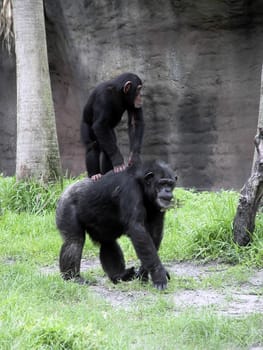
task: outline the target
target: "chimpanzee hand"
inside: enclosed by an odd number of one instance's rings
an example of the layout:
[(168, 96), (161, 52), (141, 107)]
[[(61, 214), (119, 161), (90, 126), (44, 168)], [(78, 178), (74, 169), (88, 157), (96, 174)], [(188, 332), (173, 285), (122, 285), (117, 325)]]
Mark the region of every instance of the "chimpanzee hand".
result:
[(126, 166), (123, 162), (123, 164), (116, 166), (114, 166), (114, 170), (113, 168), (114, 173), (118, 173), (124, 171), (126, 168)]
[(168, 272), (165, 270), (163, 266), (160, 266), (155, 269), (156, 270), (151, 271), (151, 276), (153, 283), (154, 287), (158, 289), (159, 290), (163, 290), (167, 288), (167, 283), (169, 279), (170, 281), (170, 276)]

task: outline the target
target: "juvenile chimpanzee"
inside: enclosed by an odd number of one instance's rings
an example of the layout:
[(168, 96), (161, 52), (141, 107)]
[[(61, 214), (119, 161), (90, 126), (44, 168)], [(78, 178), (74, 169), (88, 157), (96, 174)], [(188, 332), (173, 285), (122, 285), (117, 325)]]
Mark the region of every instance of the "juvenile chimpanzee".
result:
[(164, 210), (171, 206), (173, 197), (173, 190), (177, 179), (170, 167), (165, 163), (158, 161), (153, 161), (136, 166), (132, 166), (117, 174), (109, 172), (96, 182), (87, 178), (69, 186), (62, 195), (58, 203), (56, 214), (56, 223), (64, 241), (60, 253), (60, 269), (62, 276), (66, 280), (71, 279), (80, 283), (86, 282), (80, 275), (80, 265), (83, 247), (85, 242), (85, 233), (88, 233), (93, 241), (100, 244), (100, 260), (104, 270), (114, 284), (121, 280), (126, 281), (137, 276), (133, 267), (126, 270), (123, 253), (116, 239), (126, 233), (131, 240), (141, 264), (137, 277), (145, 281), (148, 281), (148, 273), (150, 273), (154, 286), (161, 290), (166, 288), (168, 274), (162, 264), (158, 255), (158, 251), (163, 235)]
[(130, 147), (129, 164), (135, 163), (139, 158), (143, 136), (144, 128), (141, 91), (142, 85), (142, 81), (137, 75), (130, 73), (125, 73), (113, 79), (100, 84), (93, 90), (83, 111), (83, 117), (81, 125), (81, 136), (86, 148), (86, 165), (88, 176), (97, 179), (102, 175), (112, 169), (116, 173), (125, 169), (124, 159), (117, 145), (117, 141), (114, 129), (120, 121), (124, 112), (127, 110), (128, 114), (128, 131)]

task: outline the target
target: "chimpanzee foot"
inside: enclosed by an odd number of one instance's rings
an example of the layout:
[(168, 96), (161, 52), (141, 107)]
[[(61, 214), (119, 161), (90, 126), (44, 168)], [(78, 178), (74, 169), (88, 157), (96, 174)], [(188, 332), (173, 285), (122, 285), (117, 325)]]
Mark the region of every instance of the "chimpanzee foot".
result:
[(135, 277), (141, 281), (141, 282), (146, 283), (149, 281), (149, 276), (148, 271), (141, 266), (136, 273), (136, 276)]
[(134, 267), (132, 267), (130, 268), (125, 270), (123, 273), (113, 276), (110, 277), (111, 281), (115, 284), (116, 284), (122, 281), (130, 281), (136, 278), (136, 273)]
[(130, 281), (136, 278), (136, 275), (135, 268), (133, 267), (130, 268), (125, 270), (126, 271), (122, 274), (121, 279), (123, 281)]
[(79, 275), (75, 276), (73, 276), (69, 274), (62, 274), (63, 279), (66, 281), (70, 281), (81, 285), (88, 284), (90, 283), (85, 279)]
[(80, 276), (76, 277), (72, 279), (73, 282), (81, 285), (85, 285), (89, 284), (88, 280), (87, 280)]

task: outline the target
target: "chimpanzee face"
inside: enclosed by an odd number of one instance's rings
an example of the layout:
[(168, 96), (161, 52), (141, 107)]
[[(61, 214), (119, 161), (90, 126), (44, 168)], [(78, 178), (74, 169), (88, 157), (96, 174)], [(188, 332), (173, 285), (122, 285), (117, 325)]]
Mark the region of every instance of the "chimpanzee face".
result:
[(150, 201), (155, 203), (159, 208), (164, 210), (170, 208), (173, 204), (173, 191), (176, 185), (177, 177), (174, 173), (169, 167), (164, 164), (159, 164), (159, 167), (153, 168), (153, 171), (146, 172), (144, 176), (145, 186), (145, 191), (147, 196)]
[(157, 205), (162, 209), (167, 209), (173, 205), (173, 190), (175, 186), (176, 176), (174, 179), (168, 178), (163, 178), (159, 179), (156, 185), (156, 191), (157, 195), (156, 200)]
[(142, 106), (142, 95), (141, 93), (142, 85), (138, 85), (136, 90), (134, 102), (134, 108), (141, 108)]
[(130, 106), (136, 109), (141, 108), (143, 103), (142, 102), (142, 95), (141, 93), (142, 85), (141, 81), (127, 81), (124, 85), (123, 90), (125, 97), (126, 103)]

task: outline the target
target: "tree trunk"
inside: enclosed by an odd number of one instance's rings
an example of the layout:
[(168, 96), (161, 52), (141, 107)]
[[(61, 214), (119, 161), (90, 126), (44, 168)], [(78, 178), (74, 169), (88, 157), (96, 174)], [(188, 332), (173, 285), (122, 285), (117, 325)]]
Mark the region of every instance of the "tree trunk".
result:
[(240, 245), (244, 246), (250, 242), (252, 233), (253, 233), (255, 226), (255, 218), (263, 193), (263, 67), (262, 65), (261, 78), (261, 82), (260, 99), (258, 121), (258, 133), (255, 137), (254, 144), (255, 142), (255, 150), (253, 160), (251, 175), (243, 187), (241, 191), (239, 202), (235, 218), (234, 217), (233, 228), (234, 241)]
[(13, 14), (15, 38), (16, 63), (17, 81), (17, 144), (16, 175), (18, 179), (35, 178), (45, 182), (56, 179), (61, 176), (61, 167), (56, 128), (54, 108), (52, 98), (47, 53), (43, 6), (42, 0), (13, 0)]
[(255, 226), (255, 219), (256, 215), (263, 193), (263, 128), (259, 128), (259, 131), (255, 138), (256, 154), (256, 159), (252, 173), (250, 177), (242, 189), (240, 197), (236, 215), (234, 219), (233, 227), (234, 241), (240, 245), (244, 246), (250, 242), (251, 238), (251, 234), (253, 233)]
[[(261, 82), (260, 97), (259, 110), (258, 119), (257, 130), (260, 130), (258, 129), (263, 128), (263, 66), (262, 64), (261, 77)], [(254, 154), (252, 166), (252, 173), (257, 159), (257, 151), (255, 148)]]

